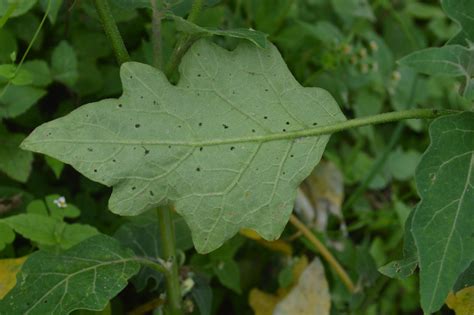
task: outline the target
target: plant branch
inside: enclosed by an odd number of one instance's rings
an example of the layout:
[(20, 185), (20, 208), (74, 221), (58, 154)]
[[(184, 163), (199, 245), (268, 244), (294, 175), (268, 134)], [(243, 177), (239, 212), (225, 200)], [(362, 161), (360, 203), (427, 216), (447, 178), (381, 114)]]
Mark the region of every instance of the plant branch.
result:
[[(165, 74), (169, 77), (173, 74), (185, 52), (187, 51), (194, 41), (195, 37), (185, 34), (181, 34), (178, 39), (166, 68)], [(194, 0), (190, 13), (187, 19), (190, 22), (195, 22), (199, 15), (202, 10), (203, 4), (203, 0)]]
[(157, 8), (156, 0), (150, 0), (152, 7), (152, 34), (153, 58), (153, 66), (158, 69), (161, 69), (162, 65), (162, 47), (161, 28), (161, 24), (163, 16), (161, 12)]
[(303, 223), (293, 214), (290, 217), (290, 222), (314, 245), (321, 255), (329, 264), (341, 279), (351, 293), (355, 293), (355, 286), (345, 270), (343, 268), (336, 259), (320, 240), (319, 241), (307, 226)]
[(181, 296), (177, 262), (176, 255), (175, 238), (174, 223), (171, 216), (172, 212), (171, 208), (165, 207), (157, 210), (159, 224), (159, 228), (162, 245), (163, 254), (163, 258), (169, 263), (168, 270), (165, 274), (166, 284), (166, 300), (165, 307), (167, 312), (164, 314), (171, 315), (181, 315), (183, 314), (181, 306)]
[(102, 0), (94, 0), (95, 7), (99, 16), (105, 32), (107, 36), (111, 43), (116, 58), (119, 65), (130, 60), (130, 58), (113, 16), (110, 9), (108, 1)]
[[(373, 178), (377, 175), (379, 171), (384, 165), (390, 154), (400, 139), (405, 126), (405, 122), (400, 121), (395, 128), (395, 131), (393, 132), (389, 142), (382, 155), (378, 158), (368, 174), (363, 181), (355, 190), (344, 204), (342, 208), (342, 213), (345, 213), (360, 197), (364, 192), (371, 182)], [(409, 97), (408, 103), (408, 107), (411, 108), (415, 97), (415, 92), (419, 83), (416, 76), (412, 85)]]

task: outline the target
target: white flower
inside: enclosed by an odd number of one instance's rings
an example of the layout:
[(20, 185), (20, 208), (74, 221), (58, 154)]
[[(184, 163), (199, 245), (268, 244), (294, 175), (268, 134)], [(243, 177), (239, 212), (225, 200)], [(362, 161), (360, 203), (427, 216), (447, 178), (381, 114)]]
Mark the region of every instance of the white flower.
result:
[(56, 199), (53, 201), (56, 206), (60, 208), (66, 208), (67, 206), (66, 200), (64, 196), (60, 196), (60, 197)]

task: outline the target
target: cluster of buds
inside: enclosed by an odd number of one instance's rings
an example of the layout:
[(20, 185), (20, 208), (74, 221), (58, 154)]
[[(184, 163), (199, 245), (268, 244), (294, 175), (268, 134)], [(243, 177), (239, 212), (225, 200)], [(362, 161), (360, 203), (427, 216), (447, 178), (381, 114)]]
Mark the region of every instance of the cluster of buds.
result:
[(347, 43), (341, 44), (340, 51), (344, 58), (344, 59), (348, 60), (349, 64), (356, 68), (359, 73), (366, 74), (370, 72), (376, 72), (379, 70), (379, 66), (377, 62), (373, 60), (373, 54), (378, 51), (379, 47), (377, 43), (373, 40), (371, 40), (367, 43), (358, 43), (354, 45)]

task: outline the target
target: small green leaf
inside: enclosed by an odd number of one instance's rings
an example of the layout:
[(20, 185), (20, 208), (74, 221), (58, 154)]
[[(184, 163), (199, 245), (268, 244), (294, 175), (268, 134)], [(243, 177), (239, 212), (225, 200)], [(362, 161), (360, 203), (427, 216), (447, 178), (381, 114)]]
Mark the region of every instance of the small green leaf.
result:
[(3, 28), (0, 28), (0, 63), (4, 63), (11, 62), (10, 57), (11, 54), (16, 52), (17, 50), (17, 45), (15, 36), (9, 31)]
[(19, 146), (24, 139), (24, 135), (18, 134), (13, 134), (6, 131), (0, 124), (0, 170), (15, 180), (22, 182), (26, 182), (31, 171), (33, 159), (33, 155), (20, 149)]
[(201, 277), (198, 276), (194, 278), (195, 285), (192, 291), (191, 290), (191, 295), (198, 307), (200, 315), (211, 315), (212, 307), (213, 303), (212, 302), (213, 297), (212, 290), (209, 284)]
[(1, 219), (0, 221), (7, 225), (16, 232), (20, 234), (24, 237), (43, 246), (59, 246), (64, 249), (66, 249), (98, 233), (97, 229), (89, 225), (77, 224), (67, 224), (59, 220), (36, 213), (29, 213), (27, 214), (21, 214)]
[(470, 0), (442, 0), (441, 2), (444, 10), (450, 18), (454, 20), (461, 27), (461, 31), (449, 41), (450, 45), (456, 44), (463, 45), (468, 45), (468, 41), (474, 42), (474, 2)]
[(421, 200), (413, 215), (412, 233), (418, 250), (420, 270), (420, 291), (423, 310), (427, 313), (435, 312), (441, 307), (459, 275), (465, 270), (474, 259), (474, 235), (472, 231), (474, 223), (474, 151), (474, 112), (465, 112), (460, 114), (442, 117), (435, 120), (430, 127), (431, 144), (424, 154), (416, 171), (416, 181)]
[(57, 16), (60, 9), (63, 3), (63, 0), (40, 0), (40, 3), (42, 8), (46, 13), (48, 6), (49, 1), (50, 3), (50, 8), (48, 12), (48, 18), (52, 25), (56, 23)]
[(269, 43), (264, 50), (243, 41), (232, 53), (204, 39), (195, 43), (184, 57), (180, 69), (181, 79), (176, 86), (170, 84), (161, 72), (147, 65), (132, 62), (123, 64), (120, 71), (125, 93), (120, 98), (104, 100), (81, 107), (67, 116), (40, 126), (23, 142), (23, 148), (47, 154), (72, 165), (83, 174), (91, 179), (114, 188), (109, 204), (111, 211), (123, 215), (136, 215), (166, 203), (174, 203), (177, 212), (183, 216), (191, 229), (195, 246), (199, 252), (211, 252), (243, 228), (253, 229), (267, 240), (274, 240), (281, 234), (292, 210), (298, 186), (319, 161), (329, 136), (302, 137), (302, 133), (316, 125), (320, 126), (346, 120), (335, 102), (327, 91), (317, 88), (303, 88), (292, 76), (276, 48)]
[(55, 175), (57, 179), (59, 179), (64, 168), (65, 164), (51, 157), (47, 156), (45, 156), (45, 161), (46, 163), (53, 172)]
[(10, 5), (15, 3), (16, 2), (14, 10), (10, 16), (11, 17), (16, 17), (24, 14), (27, 12), (36, 4), (37, 0), (3, 0), (1, 1), (0, 2), (0, 17), (6, 14), (6, 13), (9, 9)]
[(132, 251), (121, 247), (116, 240), (101, 234), (88, 239), (63, 253), (53, 254), (49, 252), (39, 251), (31, 255), (24, 264), (18, 276), (17, 286), (0, 302), (0, 314), (68, 314), (76, 309), (101, 310), (105, 308), (109, 300), (121, 291), (127, 284), (127, 280), (139, 271), (139, 265), (135, 260)]
[(232, 259), (226, 259), (220, 261), (214, 265), (213, 270), (216, 275), (221, 283), (226, 287), (240, 294), (241, 293), (240, 280), (240, 272), (238, 264)]
[(413, 217), (414, 211), (411, 211), (407, 219), (405, 224), (404, 243), (403, 254), (403, 258), (399, 260), (393, 261), (379, 268), (378, 271), (388, 277), (402, 279), (404, 279), (412, 275), (418, 265), (418, 255), (413, 236), (411, 229), (412, 227)]
[(63, 40), (58, 45), (54, 50), (52, 56), (51, 65), (52, 63), (52, 71), (54, 79), (69, 86), (73, 86), (76, 82), (78, 78), (78, 72), (77, 59), (76, 54), (73, 47), (67, 42)]
[(46, 91), (42, 89), (30, 86), (16, 86), (12, 84), (0, 87), (0, 118), (13, 118), (23, 113), (27, 110), (46, 94)]
[(0, 251), (2, 251), (5, 247), (6, 245), (10, 244), (14, 241), (15, 237), (15, 233), (13, 231), (8, 225), (4, 223), (0, 223)]
[(172, 14), (168, 14), (167, 17), (171, 18), (175, 21), (177, 30), (188, 34), (202, 36), (210, 36), (215, 35), (231, 37), (245, 39), (253, 43), (258, 47), (265, 48), (267, 43), (267, 34), (251, 29), (242, 28), (225, 30), (220, 30), (216, 28), (208, 27), (203, 27), (199, 26), (180, 17)]
[(30, 60), (23, 64), (22, 68), (26, 70), (31, 74), (32, 80), (31, 85), (39, 87), (45, 87), (52, 83), (52, 75), (47, 63), (42, 60)]
[(340, 16), (345, 19), (356, 18), (361, 18), (366, 19), (370, 21), (374, 21), (375, 17), (371, 7), (367, 0), (332, 0), (331, 3), (336, 13)]

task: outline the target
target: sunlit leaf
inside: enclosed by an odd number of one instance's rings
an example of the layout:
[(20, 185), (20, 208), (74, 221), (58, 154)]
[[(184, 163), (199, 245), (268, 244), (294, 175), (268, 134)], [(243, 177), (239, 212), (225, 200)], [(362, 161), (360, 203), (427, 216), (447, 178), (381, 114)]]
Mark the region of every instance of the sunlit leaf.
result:
[(322, 89), (301, 87), (288, 70), (277, 49), (272, 45), (262, 49), (243, 42), (232, 53), (202, 39), (193, 45), (184, 57), (180, 69), (180, 82), (175, 86), (171, 85), (162, 73), (152, 67), (137, 63), (125, 63), (120, 70), (125, 93), (118, 99), (109, 99), (83, 106), (66, 116), (38, 127), (23, 143), (23, 148), (47, 154), (71, 165), (91, 179), (114, 188), (109, 204), (111, 211), (123, 215), (136, 215), (161, 204), (173, 203), (178, 213), (183, 216), (191, 229), (195, 246), (200, 253), (212, 251), (243, 228), (252, 228), (267, 240), (278, 238), (287, 222), (293, 207), (297, 187), (319, 161), (329, 136), (302, 137), (302, 130), (345, 120), (332, 97)]

